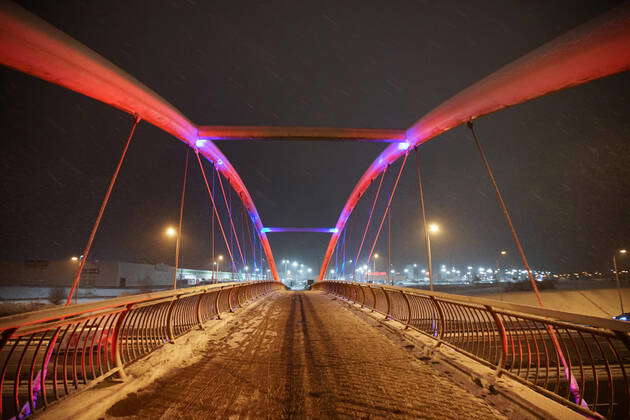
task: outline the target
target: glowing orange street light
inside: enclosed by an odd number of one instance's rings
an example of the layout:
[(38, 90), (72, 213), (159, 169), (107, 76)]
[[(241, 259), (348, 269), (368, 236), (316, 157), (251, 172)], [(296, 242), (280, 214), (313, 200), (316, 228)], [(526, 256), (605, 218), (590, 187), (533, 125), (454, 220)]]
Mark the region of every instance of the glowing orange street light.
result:
[(626, 255), (628, 251), (625, 249), (619, 249), (618, 252), (613, 254), (613, 268), (617, 285), (621, 314), (625, 313), (624, 312), (624, 309), (622, 296), (619, 277), (616, 256), (617, 258), (617, 253), (618, 253), (622, 256)]

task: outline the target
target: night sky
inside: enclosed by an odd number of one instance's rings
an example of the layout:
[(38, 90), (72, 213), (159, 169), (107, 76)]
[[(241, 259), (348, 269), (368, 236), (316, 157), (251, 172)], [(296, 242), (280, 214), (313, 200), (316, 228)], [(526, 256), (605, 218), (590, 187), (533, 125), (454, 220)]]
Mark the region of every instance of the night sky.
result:
[[(20, 4), (135, 76), (197, 123), (212, 125), (293, 125), (404, 129), (450, 96), (542, 44), (617, 5), (615, 1), (349, 1), (73, 1), (53, 2), (27, 1)], [(566, 90), (481, 118), (476, 125), (533, 266), (558, 271), (606, 269), (616, 247), (630, 246), (630, 75), (625, 73)], [(0, 71), (0, 122), (3, 134), (0, 219), (2, 243), (0, 259), (60, 259), (81, 253), (131, 123), (131, 117), (96, 101), (4, 67)], [(359, 177), (386, 145), (377, 143), (287, 142), (217, 143), (243, 178), (266, 226), (334, 227), (342, 206)], [(179, 141), (145, 123), (139, 127), (94, 246), (92, 258), (155, 263), (173, 263), (173, 243), (163, 239), (163, 227), (177, 222), (179, 195), (186, 147)], [(420, 147), (428, 212), (445, 230), (434, 242), (435, 263), (493, 264), (497, 249), (508, 249), (514, 259), (513, 246), (479, 157), (464, 127), (456, 128)], [(393, 263), (397, 265), (424, 261), (413, 160), (409, 161), (392, 210)], [(208, 204), (197, 167), (192, 165), (184, 225), (183, 266), (197, 266), (210, 262)], [(269, 234), (276, 259), (300, 259), (317, 270), (329, 236), (314, 234)], [(353, 219), (354, 227), (366, 222), (364, 202)], [(376, 249), (385, 253), (384, 241)]]

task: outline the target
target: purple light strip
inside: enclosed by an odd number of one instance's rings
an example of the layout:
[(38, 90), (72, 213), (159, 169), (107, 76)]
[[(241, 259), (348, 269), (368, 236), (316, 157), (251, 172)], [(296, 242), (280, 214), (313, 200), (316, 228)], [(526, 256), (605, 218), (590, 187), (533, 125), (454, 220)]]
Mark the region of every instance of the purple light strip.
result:
[(321, 233), (334, 233), (338, 232), (336, 228), (323, 228), (291, 227), (265, 227), (261, 229), (263, 233), (273, 233), (296, 232), (300, 232)]

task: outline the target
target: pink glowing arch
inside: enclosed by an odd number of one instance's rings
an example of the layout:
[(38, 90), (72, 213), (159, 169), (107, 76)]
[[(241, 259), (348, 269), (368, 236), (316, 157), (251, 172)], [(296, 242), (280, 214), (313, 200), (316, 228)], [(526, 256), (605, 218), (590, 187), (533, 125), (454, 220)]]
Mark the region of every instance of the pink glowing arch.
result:
[(1, 1), (0, 6), (0, 63), (20, 71), (67, 88), (112, 106), (130, 114), (135, 115), (179, 139), (200, 152), (206, 159), (212, 162), (228, 180), (241, 199), (256, 229), (265, 253), (270, 270), (275, 280), (279, 279), (273, 255), (266, 235), (262, 230), (263, 226), (251, 196), (237, 172), (220, 150), (210, 141), (198, 142), (199, 127), (194, 124), (179, 111), (149, 88), (118, 67), (85, 46), (19, 6), (9, 1)]
[(447, 100), (420, 119), (406, 131), (405, 142), (388, 146), (368, 168), (356, 184), (340, 214), (326, 251), (317, 281), (323, 279), (338, 240), (354, 208), (373, 180), (387, 167), (413, 148), (448, 130), (474, 119), (546, 94), (630, 69), (630, 3), (627, 2), (605, 14), (586, 23), (538, 48), (481, 80)]

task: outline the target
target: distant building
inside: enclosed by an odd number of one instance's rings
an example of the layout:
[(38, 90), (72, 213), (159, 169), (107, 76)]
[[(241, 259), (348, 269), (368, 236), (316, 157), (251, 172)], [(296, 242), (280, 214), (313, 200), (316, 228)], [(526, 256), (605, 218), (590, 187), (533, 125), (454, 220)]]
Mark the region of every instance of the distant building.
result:
[[(81, 279), (81, 287), (125, 288), (144, 289), (165, 288), (172, 285), (174, 267), (163, 264), (156, 265), (109, 261), (89, 261), (84, 267)], [(28, 260), (26, 261), (0, 261), (0, 286), (61, 286), (66, 287), (71, 286), (79, 261), (67, 260), (50, 261), (46, 260)], [(227, 272), (215, 272), (213, 277), (213, 271), (183, 268), (178, 270), (178, 283), (189, 285), (212, 282), (237, 280), (237, 276)]]

